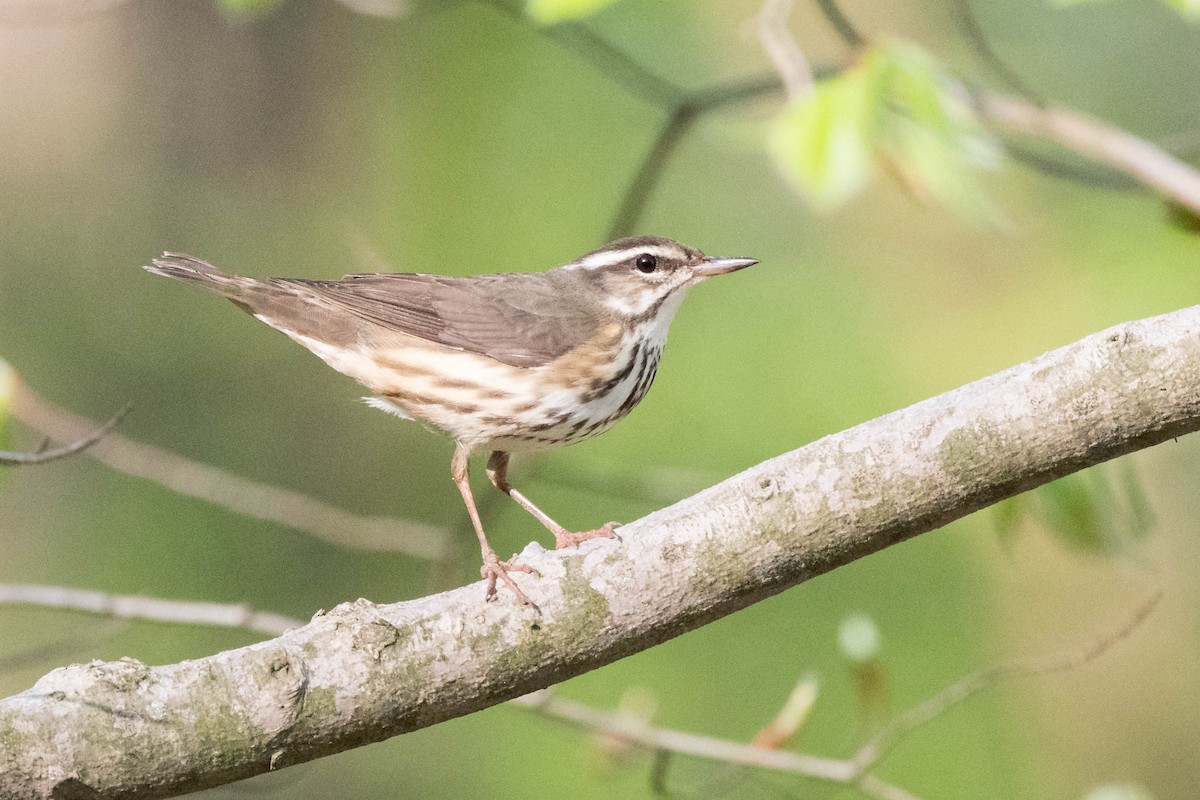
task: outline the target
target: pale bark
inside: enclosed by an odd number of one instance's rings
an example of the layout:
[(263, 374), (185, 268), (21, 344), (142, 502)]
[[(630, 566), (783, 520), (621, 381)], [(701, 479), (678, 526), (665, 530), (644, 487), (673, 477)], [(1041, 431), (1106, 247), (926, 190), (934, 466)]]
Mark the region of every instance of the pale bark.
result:
[(541, 613), (501, 596), (500, 602), (484, 603), (480, 584), (409, 602), (380, 606), (364, 601), (343, 605), (276, 639), (194, 661), (152, 668), (134, 660), (73, 666), (51, 672), (29, 690), (0, 702), (0, 796), (7, 798), (161, 797), (216, 785), (378, 740), (456, 717), (571, 677), (685, 632), (795, 584), (1057, 477), (1200, 428), (1200, 307), (1110, 329), (1011, 369), (771, 459), (681, 502), (620, 529), (621, 540), (599, 540), (556, 553), (531, 545), (522, 556), (542, 577), (517, 576)]

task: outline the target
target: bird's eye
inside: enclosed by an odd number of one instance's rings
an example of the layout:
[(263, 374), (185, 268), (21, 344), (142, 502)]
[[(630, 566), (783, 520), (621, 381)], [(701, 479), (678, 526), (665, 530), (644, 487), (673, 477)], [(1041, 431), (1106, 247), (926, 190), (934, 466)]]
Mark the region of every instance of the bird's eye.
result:
[(654, 272), (657, 267), (657, 259), (652, 254), (642, 254), (637, 257), (635, 264), (636, 268), (641, 272), (647, 274)]

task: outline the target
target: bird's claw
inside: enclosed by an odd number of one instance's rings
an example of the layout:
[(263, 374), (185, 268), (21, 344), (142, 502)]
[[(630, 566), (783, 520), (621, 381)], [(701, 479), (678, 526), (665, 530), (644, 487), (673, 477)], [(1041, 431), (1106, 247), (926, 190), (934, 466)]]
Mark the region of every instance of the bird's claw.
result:
[(598, 538), (614, 538), (620, 540), (619, 536), (613, 530), (620, 523), (614, 522), (609, 522), (599, 528), (582, 532), (569, 532), (564, 530), (560, 532), (555, 532), (556, 549), (561, 549), (567, 547), (576, 546), (585, 541)]
[(483, 564), (481, 568), (481, 575), (487, 582), (485, 600), (490, 601), (497, 597), (497, 580), (502, 581), (515, 595), (522, 604), (537, 607), (523, 592), (508, 572), (522, 572), (540, 576), (537, 570), (528, 565), (517, 563), (511, 559), (507, 561), (501, 561), (493, 551), (484, 552)]

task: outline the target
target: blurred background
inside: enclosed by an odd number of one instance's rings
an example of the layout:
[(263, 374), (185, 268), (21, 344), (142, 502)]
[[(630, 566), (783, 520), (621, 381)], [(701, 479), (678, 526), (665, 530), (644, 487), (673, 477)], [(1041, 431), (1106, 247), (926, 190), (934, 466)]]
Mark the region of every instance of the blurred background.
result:
[[(177, 599), (240, 603), (300, 618), (358, 596), (389, 603), (477, 579), (478, 552), (449, 470), (450, 442), (359, 403), (360, 389), (293, 343), (218, 298), (138, 269), (164, 249), (188, 252), (245, 275), (319, 277), (388, 269), (462, 274), (546, 268), (599, 246), (668, 112), (653, 96), (631, 89), (618, 59), (597, 58), (582, 29), (686, 91), (772, 74), (752, 23), (757, 1), (622, 0), (579, 22), (547, 27), (502, 2), (415, 3), (19, 0), (0, 5), (0, 355), (45, 399), (98, 422), (131, 402), (123, 436), (361, 515), (406, 519), (447, 534), (435, 559), (411, 556), (403, 539), (339, 543), (185, 496), (84, 457), (0, 472), (0, 582), (48, 584)], [(1069, 181), (1011, 159), (981, 177), (995, 215), (985, 223), (920, 199), (885, 171), (845, 204), (819, 215), (778, 169), (765, 144), (784, 99), (773, 91), (701, 116), (665, 164), (633, 232), (671, 236), (715, 254), (758, 257), (760, 266), (696, 289), (677, 318), (654, 392), (611, 434), (514, 465), (514, 481), (552, 515), (575, 529), (636, 518), (776, 454), (1015, 364), (1110, 325), (1190, 306), (1200, 294), (1200, 239), (1150, 193), (1104, 188), (1111, 176), (1045, 144), (1036, 151), (1081, 171)], [(1010, 508), (977, 515), (860, 561), (695, 632), (562, 685), (562, 695), (611, 709), (630, 691), (663, 725), (746, 742), (775, 715), (800, 675), (816, 675), (820, 695), (794, 746), (808, 752), (847, 757), (881, 721), (977, 668), (1084, 646), (1104, 635), (1158, 587), (1166, 595), (1148, 621), (1101, 658), (1073, 671), (1000, 684), (905, 739), (877, 772), (920, 797), (1082, 798), (1101, 785), (1141, 785), (1151, 798), (1192, 798), (1200, 781), (1200, 616), (1198, 609), (1200, 443), (1190, 437), (1144, 452)], [(963, 17), (1038, 93), (1186, 153), (1200, 144), (1200, 30), (1160, 0), (1119, 0), (1062, 7), (1038, 0), (963, 3), (846, 1), (842, 9), (868, 38), (915, 41), (961, 79), (1001, 86)], [(208, 793), (204, 797), (651, 797), (854, 797), (854, 790), (676, 758), (663, 788), (652, 785), (648, 760), (514, 707), (503, 707)], [(16, 693), (59, 664), (129, 656), (159, 665), (256, 641), (256, 633), (144, 622), (123, 624), (69, 611), (0, 607), (0, 694)], [(545, 534), (533, 519), (485, 485), (478, 463), (475, 484), (491, 539), (502, 556)], [(848, 65), (854, 58), (816, 3), (798, 3), (790, 30), (813, 65)], [(865, 667), (838, 644), (839, 626), (852, 614), (869, 618), (880, 644)], [(9, 418), (7, 449), (36, 449), (41, 435)], [(1133, 486), (1121, 513), (1099, 499), (1105, 486)]]

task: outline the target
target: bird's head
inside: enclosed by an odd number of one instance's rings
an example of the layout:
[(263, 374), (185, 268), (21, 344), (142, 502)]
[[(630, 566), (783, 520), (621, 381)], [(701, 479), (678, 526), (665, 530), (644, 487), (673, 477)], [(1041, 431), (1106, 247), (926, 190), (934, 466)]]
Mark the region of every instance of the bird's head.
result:
[(709, 257), (699, 250), (667, 238), (648, 236), (618, 239), (564, 266), (566, 270), (576, 271), (598, 289), (606, 309), (615, 315), (626, 318), (642, 318), (666, 312), (671, 315), (688, 288), (710, 277), (733, 272), (757, 263), (756, 259)]

